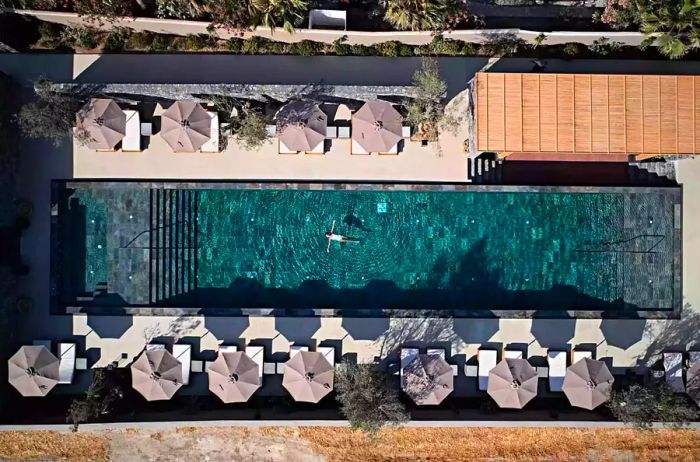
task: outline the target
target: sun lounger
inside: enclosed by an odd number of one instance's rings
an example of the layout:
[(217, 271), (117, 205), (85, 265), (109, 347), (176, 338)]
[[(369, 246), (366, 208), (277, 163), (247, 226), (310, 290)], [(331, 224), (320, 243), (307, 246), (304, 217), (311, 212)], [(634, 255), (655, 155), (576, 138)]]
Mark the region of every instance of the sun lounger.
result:
[(210, 139), (201, 146), (200, 152), (205, 153), (220, 153), (219, 141), (220, 131), (219, 118), (218, 113), (214, 112), (207, 112), (211, 119), (211, 124)]
[(276, 374), (276, 363), (272, 362), (264, 362), (263, 365), (263, 374), (266, 375), (272, 375)]
[(334, 126), (327, 126), (326, 131), (326, 138), (331, 139), (338, 138), (338, 127)]
[(268, 136), (271, 137), (276, 137), (277, 135), (277, 126), (275, 125), (266, 125), (266, 131)]
[(411, 127), (409, 126), (402, 126), (402, 138), (407, 139), (411, 137)]
[(479, 349), (477, 353), (478, 367), (479, 390), (487, 390), (488, 386), (488, 380), (490, 371), (497, 365), (497, 360), (498, 352), (495, 350), (483, 349)]
[(331, 347), (318, 347), (317, 352), (321, 353), (324, 358), (329, 362), (331, 366), (335, 367), (335, 348)]
[(419, 352), (418, 348), (402, 348), (400, 352), (400, 368), (399, 373), (402, 378), (404, 374), (404, 369), (418, 356)]
[(126, 117), (125, 137), (122, 140), (122, 152), (141, 152), (141, 130), (140, 117), (138, 111), (134, 110), (124, 110)]
[(149, 351), (155, 351), (167, 349), (166, 348), (164, 344), (150, 344), (150, 343), (146, 345), (146, 350)]
[(338, 127), (338, 138), (341, 139), (346, 139), (350, 138), (350, 127), (345, 126), (342, 126)]
[(592, 359), (593, 355), (592, 351), (587, 351), (573, 350), (572, 353), (572, 364), (574, 364), (581, 360), (585, 359), (583, 358), (588, 358)]
[(663, 362), (665, 373), (665, 380), (668, 386), (675, 392), (680, 393), (685, 391), (685, 387), (683, 381), (683, 354), (678, 352), (667, 352), (663, 354)]
[(43, 346), (49, 350), (50, 352), (51, 350), (51, 340), (43, 340), (39, 339), (41, 340), (34, 340), (32, 343), (32, 345), (37, 346)]
[(194, 373), (200, 373), (204, 372), (204, 362), (200, 360), (192, 360), (191, 363), (191, 372)]
[(191, 354), (192, 346), (189, 344), (173, 344), (173, 355), (177, 360), (181, 362), (182, 366), (182, 376), (184, 385), (188, 385), (189, 383), (191, 363)]
[(59, 361), (59, 375), (58, 384), (69, 384), (73, 382), (75, 368), (76, 354), (76, 344), (72, 343), (59, 343), (58, 347)]
[(75, 369), (78, 370), (87, 370), (88, 368), (87, 362), (87, 358), (76, 358)]
[(235, 345), (220, 345), (218, 351), (219, 353), (236, 352), (238, 351), (238, 347)]
[(259, 376), (262, 382), (264, 363), (264, 346), (249, 346), (251, 345), (245, 347), (245, 352), (258, 366), (258, 370)]
[(309, 351), (309, 350), (308, 346), (294, 345), (293, 344), (290, 348), (290, 358), (300, 351)]
[(524, 353), (520, 350), (505, 349), (507, 350), (504, 350), (504, 357), (508, 359), (522, 359)]
[[(437, 349), (427, 349), (427, 355), (435, 355), (439, 356), (444, 360), (446, 360), (446, 351), (443, 349), (439, 349), (435, 348)], [(452, 368), (453, 376), (458, 376), (459, 372), (459, 366), (455, 364), (450, 364), (451, 368)]]
[(549, 367), (549, 386), (551, 391), (558, 392), (562, 390), (564, 379), (566, 373), (567, 359), (567, 353), (564, 351), (548, 351), (547, 355), (547, 359)]
[(478, 377), (478, 366), (476, 365), (465, 365), (465, 376), (468, 377)]

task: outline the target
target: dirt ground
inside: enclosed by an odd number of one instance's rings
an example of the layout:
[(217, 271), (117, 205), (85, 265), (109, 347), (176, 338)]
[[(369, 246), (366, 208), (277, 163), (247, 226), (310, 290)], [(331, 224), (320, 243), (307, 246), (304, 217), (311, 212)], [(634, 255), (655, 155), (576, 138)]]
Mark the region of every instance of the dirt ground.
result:
[(100, 462), (112, 461), (145, 462), (176, 461), (236, 462), (243, 461), (268, 462), (318, 462), (322, 461), (373, 462), (443, 461), (470, 462), (542, 461), (561, 462), (654, 462), (658, 461), (687, 462), (700, 460), (700, 432), (693, 430), (671, 430), (649, 431), (627, 429), (603, 430), (561, 429), (429, 428), (409, 428), (385, 430), (372, 439), (346, 428), (309, 427), (295, 428), (183, 428), (164, 431), (131, 430), (100, 432), (61, 433), (53, 432), (0, 432), (0, 461), (39, 461)]

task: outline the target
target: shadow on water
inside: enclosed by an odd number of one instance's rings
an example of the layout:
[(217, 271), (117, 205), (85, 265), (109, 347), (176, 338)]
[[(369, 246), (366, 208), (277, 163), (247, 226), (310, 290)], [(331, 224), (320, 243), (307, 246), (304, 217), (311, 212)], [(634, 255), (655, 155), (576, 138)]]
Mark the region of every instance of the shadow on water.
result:
[(430, 270), (426, 280), (419, 281), (409, 288), (400, 288), (391, 280), (371, 280), (363, 288), (341, 289), (332, 287), (324, 280), (308, 280), (296, 288), (267, 288), (254, 278), (236, 278), (228, 288), (199, 288), (187, 294), (192, 306), (243, 308), (281, 308), (298, 310), (297, 315), (311, 315), (313, 309), (332, 308), (350, 316), (358, 310), (372, 311), (378, 314), (383, 310), (449, 310), (464, 316), (496, 310), (537, 310), (539, 316), (560, 316), (567, 310), (599, 310), (618, 315), (634, 314), (638, 308), (621, 300), (607, 301), (583, 293), (573, 286), (556, 284), (546, 290), (512, 290), (500, 286), (500, 270), (491, 268), (489, 264), (485, 239), (481, 239), (457, 260), (447, 255), (440, 256)]
[(355, 212), (350, 212), (344, 217), (343, 222), (346, 225), (351, 228), (355, 228), (362, 231), (367, 232), (372, 232), (372, 230), (363, 223), (365, 222), (353, 213)]

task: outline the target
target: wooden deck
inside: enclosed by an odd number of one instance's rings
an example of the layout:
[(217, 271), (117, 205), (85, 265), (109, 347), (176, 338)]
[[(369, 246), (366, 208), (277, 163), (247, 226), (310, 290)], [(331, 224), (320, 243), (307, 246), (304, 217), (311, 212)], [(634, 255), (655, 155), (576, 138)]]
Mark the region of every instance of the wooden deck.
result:
[(612, 158), (621, 159), (620, 154), (694, 154), (700, 151), (700, 76), (620, 75), (488, 73), (476, 73), (476, 106), (477, 150), (509, 153), (566, 153), (572, 155), (610, 154)]

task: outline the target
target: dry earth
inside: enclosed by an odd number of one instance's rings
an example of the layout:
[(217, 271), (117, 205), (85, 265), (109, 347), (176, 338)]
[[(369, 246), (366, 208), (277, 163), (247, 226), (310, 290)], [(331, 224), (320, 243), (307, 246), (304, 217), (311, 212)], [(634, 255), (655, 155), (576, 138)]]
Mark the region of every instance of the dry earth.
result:
[(267, 462), (318, 462), (322, 461), (401, 462), (415, 461), (500, 462), (512, 461), (591, 462), (688, 462), (700, 460), (700, 432), (693, 430), (676, 430), (648, 431), (626, 429), (606, 430), (562, 429), (426, 428), (408, 428), (384, 431), (372, 439), (346, 428), (307, 427), (297, 428), (185, 428), (163, 431), (133, 430), (77, 433), (35, 432), (0, 432), (0, 461), (44, 461), (97, 462), (115, 461), (142, 462), (178, 461), (235, 462), (244, 461)]

